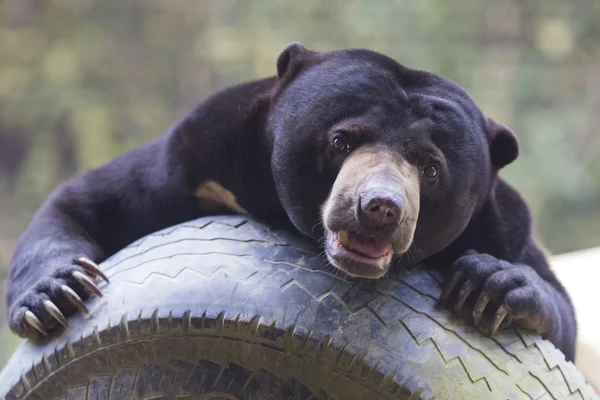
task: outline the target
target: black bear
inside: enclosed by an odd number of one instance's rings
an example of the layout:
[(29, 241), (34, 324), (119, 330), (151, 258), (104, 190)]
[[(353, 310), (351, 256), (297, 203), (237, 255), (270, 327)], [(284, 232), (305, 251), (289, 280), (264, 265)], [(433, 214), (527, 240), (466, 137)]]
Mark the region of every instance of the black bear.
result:
[(10, 327), (18, 335), (36, 340), (60, 324), (67, 326), (66, 317), (79, 309), (86, 312), (85, 299), (91, 294), (101, 295), (92, 278), (104, 277), (96, 265), (134, 240), (159, 229), (201, 216), (242, 211), (275, 226), (292, 228), (323, 243), (330, 263), (354, 277), (377, 278), (389, 270), (421, 261), (448, 272), (441, 299), (458, 310), (471, 305), (474, 324), (486, 323), (492, 335), (501, 323), (509, 321), (539, 331), (573, 360), (576, 331), (575, 315), (567, 294), (550, 270), (546, 258), (532, 237), (530, 212), (518, 193), (498, 177), (498, 171), (518, 157), (518, 141), (512, 132), (484, 115), (464, 90), (447, 79), (431, 73), (409, 69), (385, 55), (360, 48), (318, 53), (293, 42), (278, 57), (275, 76), (232, 87), (210, 96), (156, 140), (63, 184), (49, 196), (18, 243), (12, 262), (7, 290)]

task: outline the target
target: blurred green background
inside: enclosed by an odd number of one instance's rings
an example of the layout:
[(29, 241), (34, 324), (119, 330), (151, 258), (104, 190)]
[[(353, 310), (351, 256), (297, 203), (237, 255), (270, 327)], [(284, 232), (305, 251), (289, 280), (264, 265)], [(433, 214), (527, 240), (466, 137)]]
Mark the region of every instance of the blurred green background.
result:
[[(521, 158), (502, 174), (523, 193), (534, 211), (538, 236), (553, 254), (600, 245), (600, 87), (600, 1), (436, 0), (333, 0), (329, 1), (309, 0), (143, 0), (0, 0), (0, 280), (5, 278), (14, 243), (46, 195), (58, 183), (84, 169), (96, 166), (160, 134), (188, 109), (214, 91), (230, 84), (274, 74), (276, 57), (288, 42), (297, 40), (318, 51), (358, 46), (380, 51), (409, 66), (428, 70), (447, 76), (467, 89), (487, 114), (515, 130), (521, 141)], [(0, 315), (0, 368), (19, 342), (7, 331), (4, 310)]]

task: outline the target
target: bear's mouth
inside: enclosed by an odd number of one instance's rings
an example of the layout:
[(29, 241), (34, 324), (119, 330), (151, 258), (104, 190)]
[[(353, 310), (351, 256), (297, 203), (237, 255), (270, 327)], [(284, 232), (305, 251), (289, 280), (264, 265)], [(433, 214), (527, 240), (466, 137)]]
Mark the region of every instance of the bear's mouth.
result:
[(365, 236), (360, 234), (344, 231), (334, 232), (326, 229), (326, 254), (331, 264), (352, 276), (368, 278), (378, 278), (384, 275), (390, 266), (393, 254), (393, 247), (391, 243), (387, 241)]
[(366, 237), (356, 234), (351, 234), (345, 231), (341, 231), (333, 234), (335, 239), (337, 239), (338, 243), (347, 250), (359, 256), (371, 259), (377, 259), (386, 255), (391, 251), (392, 247), (391, 243), (370, 237)]

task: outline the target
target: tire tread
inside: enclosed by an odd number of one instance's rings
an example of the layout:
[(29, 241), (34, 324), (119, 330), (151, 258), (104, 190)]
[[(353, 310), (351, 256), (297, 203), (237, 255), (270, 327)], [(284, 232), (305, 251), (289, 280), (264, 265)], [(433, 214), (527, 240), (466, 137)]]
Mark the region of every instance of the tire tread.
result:
[[(462, 384), (472, 385), (474, 393), (502, 393), (502, 385), (511, 382), (523, 398), (538, 398), (543, 395), (556, 399), (568, 398), (588, 400), (600, 399), (577, 369), (549, 342), (524, 331), (507, 331), (492, 339), (461, 323), (438, 306), (440, 276), (434, 271), (401, 271), (386, 282), (374, 284), (366, 289), (359, 288), (330, 271), (320, 269), (308, 261), (319, 253), (303, 242), (278, 233), (248, 218), (228, 217), (197, 220), (152, 234), (135, 242), (108, 260), (102, 268), (112, 279), (111, 289), (124, 284), (128, 290), (142, 290), (156, 280), (166, 281), (171, 287), (192, 277), (197, 282), (214, 280), (224, 275), (237, 285), (256, 285), (273, 293), (291, 291), (290, 296), (303, 296), (313, 307), (327, 307), (349, 317), (361, 318), (387, 334), (395, 333), (399, 340), (410, 340), (417, 354), (437, 358), (450, 375), (457, 368), (463, 372)], [(68, 334), (56, 339), (53, 351), (48, 348), (22, 374), (2, 400), (24, 399), (36, 386), (70, 363), (105, 348), (157, 336), (209, 334), (268, 345), (270, 349), (313, 360), (331, 368), (329, 373), (355, 380), (384, 399), (417, 399), (427, 395), (428, 387), (417, 385), (420, 380), (403, 377), (395, 371), (396, 366), (377, 360), (382, 354), (359, 349), (349, 340), (323, 333), (322, 329), (289, 323), (291, 316), (281, 319), (259, 314), (248, 315), (230, 310), (196, 312), (161, 307), (141, 310), (131, 319), (133, 310), (118, 316), (112, 313), (104, 325), (85, 328), (74, 341)], [(208, 251), (190, 252), (189, 242), (219, 244), (236, 242), (231, 252)], [(220, 254), (222, 261), (209, 268), (198, 261), (212, 254)], [(236, 268), (239, 259), (253, 259), (257, 268)], [(153, 270), (153, 264), (169, 263), (169, 271)], [(259, 256), (258, 247), (266, 250), (268, 257)], [(326, 398), (315, 392), (306, 398)], [(253, 378), (248, 377), (243, 386), (247, 388)], [(0, 376), (15, 376), (16, 370)], [(72, 398), (78, 387), (64, 398)], [(276, 377), (276, 371), (263, 371)], [(402, 288), (402, 299), (395, 295)], [(321, 279), (325, 273), (332, 279)], [(179, 262), (176, 258), (185, 258), (186, 262)], [(297, 258), (288, 256), (291, 251)], [(113, 326), (111, 320), (120, 322)]]

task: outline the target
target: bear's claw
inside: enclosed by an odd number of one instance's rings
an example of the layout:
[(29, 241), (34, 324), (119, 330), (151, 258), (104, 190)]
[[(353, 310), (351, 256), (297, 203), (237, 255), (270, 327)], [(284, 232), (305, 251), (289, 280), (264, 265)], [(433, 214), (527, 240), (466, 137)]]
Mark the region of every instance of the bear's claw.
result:
[(451, 276), (450, 281), (444, 284), (443, 289), (440, 296), (440, 301), (444, 302), (448, 300), (450, 296), (451, 292), (452, 292), (459, 282), (461, 275), (458, 271)]
[(70, 326), (69, 325), (65, 317), (59, 309), (53, 302), (49, 300), (45, 300), (43, 303), (44, 308), (48, 313), (50, 315), (60, 323), (63, 327), (67, 328)]
[(490, 297), (488, 293), (484, 291), (481, 294), (478, 298), (473, 309), (473, 321), (475, 326), (477, 326), (478, 325), (482, 315), (490, 300)]
[(469, 251), (452, 265), (443, 287), (440, 300), (448, 304), (456, 315), (462, 314), (462, 308), (472, 307), (472, 320), (475, 326), (483, 325), (483, 331), (491, 336), (495, 335), (500, 328), (510, 326), (514, 320), (519, 326), (535, 330), (541, 333), (552, 330), (553, 307), (548, 292), (549, 285), (533, 270), (525, 264), (513, 264), (507, 261), (496, 258), (488, 254)]
[(95, 278), (101, 278), (108, 282), (107, 277), (100, 271), (95, 263), (85, 258), (73, 259), (72, 265), (59, 268), (48, 274), (41, 277), (32, 290), (22, 294), (20, 299), (11, 306), (9, 323), (12, 330), (18, 335), (24, 338), (39, 339), (40, 335), (48, 337), (57, 325), (66, 328), (70, 327), (67, 318), (78, 310), (86, 314), (90, 313), (85, 303), (89, 295), (96, 295), (103, 298), (103, 293), (97, 285)]
[(79, 257), (74, 260), (74, 263), (85, 269), (94, 279), (98, 276), (101, 277), (104, 281), (108, 283), (109, 281), (108, 277), (100, 270), (97, 264), (87, 258), (83, 257)]
[(28, 310), (25, 313), (24, 317), (26, 322), (43, 335), (45, 336), (47, 335), (47, 331), (46, 330), (41, 322), (34, 313)]
[(72, 289), (70, 287), (66, 285), (62, 285), (61, 288), (62, 292), (67, 299), (69, 301), (85, 314), (89, 314), (89, 310), (88, 309), (78, 294)]
[(506, 318), (508, 313), (506, 309), (502, 304), (501, 306), (499, 306), (494, 316), (494, 317), (489, 335), (492, 336), (496, 333), (497, 330), (505, 319)]
[(82, 273), (78, 271), (74, 271), (72, 274), (73, 278), (80, 283), (80, 284), (91, 292), (95, 294), (100, 297), (104, 297), (102, 292), (91, 279)]
[(469, 278), (464, 284), (460, 290), (456, 301), (454, 307), (455, 312), (458, 313), (462, 308), (465, 302), (474, 289), (474, 285)]

